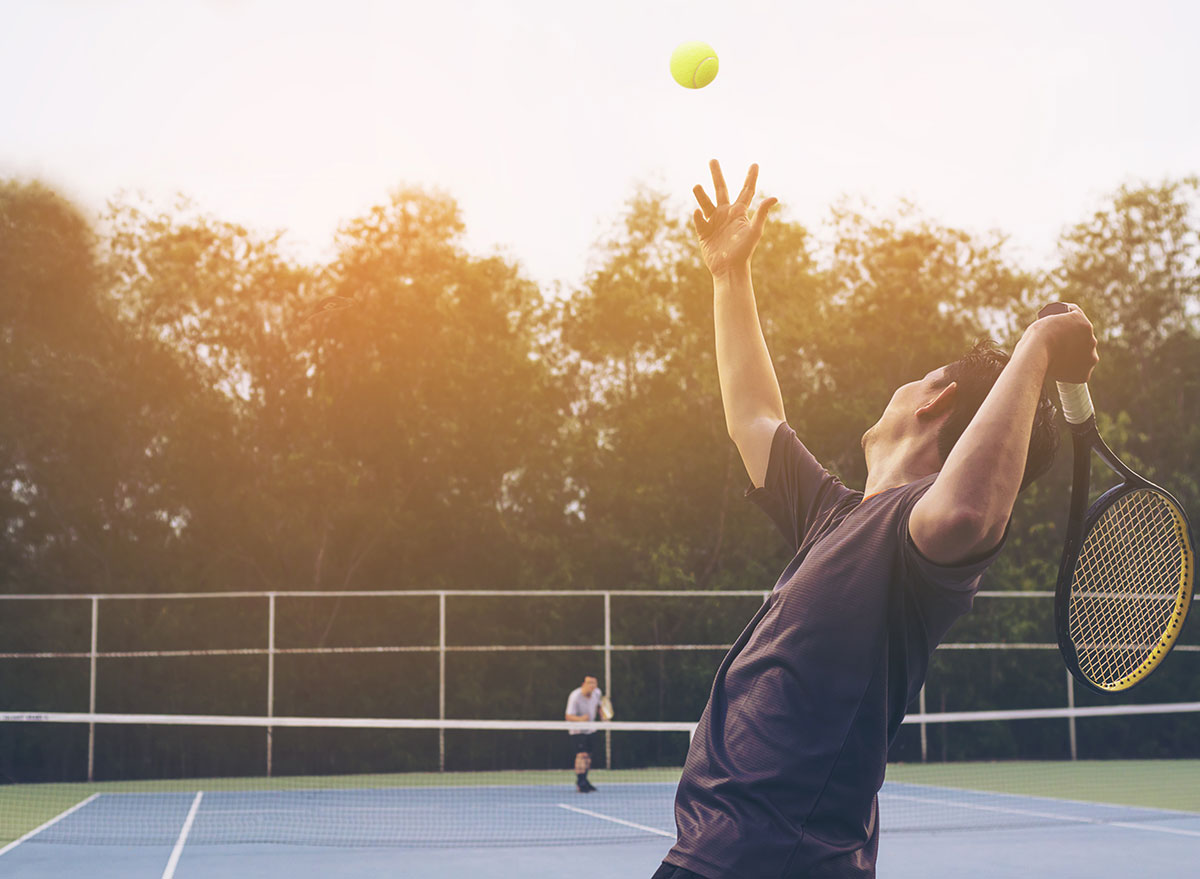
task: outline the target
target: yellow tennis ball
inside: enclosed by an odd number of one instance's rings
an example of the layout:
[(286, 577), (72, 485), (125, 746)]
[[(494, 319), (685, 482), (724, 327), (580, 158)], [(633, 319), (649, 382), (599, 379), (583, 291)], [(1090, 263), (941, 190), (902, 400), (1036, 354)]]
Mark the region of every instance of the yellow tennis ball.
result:
[(696, 89), (706, 86), (714, 80), (718, 71), (718, 58), (713, 48), (708, 43), (694, 41), (681, 43), (672, 53), (670, 63), (671, 74), (677, 83), (687, 88)]

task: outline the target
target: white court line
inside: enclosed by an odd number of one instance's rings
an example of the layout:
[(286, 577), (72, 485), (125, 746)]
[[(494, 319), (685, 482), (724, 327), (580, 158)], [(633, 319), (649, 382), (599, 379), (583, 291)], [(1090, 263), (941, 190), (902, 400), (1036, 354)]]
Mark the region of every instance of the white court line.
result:
[[(904, 782), (892, 782), (905, 788), (916, 788), (938, 792), (946, 791), (980, 795), (990, 798), (1004, 798), (1016, 800), (1032, 800), (1049, 802), (1055, 804), (1069, 804), (1095, 808), (1119, 809), (1125, 811), (1135, 811), (1152, 813), (1187, 819), (1194, 819), (1200, 816), (1197, 812), (1157, 807), (1092, 801), (1060, 797), (1049, 797), (1042, 795), (1015, 793), (980, 789), (939, 787), (935, 785)], [(893, 794), (880, 789), (879, 796), (903, 796), (899, 794)]]
[(1139, 823), (1110, 821), (1102, 819), (1088, 818), (1049, 812), (973, 804), (957, 801), (949, 803), (945, 800), (898, 794), (888, 794), (889, 798), (971, 809), (1044, 818), (1055, 820), (1150, 831), (1200, 837), (1200, 831), (1186, 830)]
[(94, 793), (85, 799), (29, 832), (0, 849), (0, 855), (2, 855), (76, 811), (90, 803), (98, 797), (100, 793)]
[(674, 839), (677, 835), (657, 828), (650, 827), (600, 813), (576, 807), (567, 804), (559, 803), (555, 805), (563, 809), (595, 818), (612, 822), (650, 833)]
[(198, 791), (193, 801), (190, 809), (165, 869), (161, 879), (173, 879), (174, 874), (185, 843), (190, 831), (203, 796), (203, 791)]

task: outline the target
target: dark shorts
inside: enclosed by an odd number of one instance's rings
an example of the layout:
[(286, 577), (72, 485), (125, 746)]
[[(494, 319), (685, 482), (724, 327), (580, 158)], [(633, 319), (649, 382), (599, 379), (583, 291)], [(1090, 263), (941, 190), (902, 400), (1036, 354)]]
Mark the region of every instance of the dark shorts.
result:
[(572, 734), (570, 737), (575, 749), (576, 753), (591, 753), (591, 734)]
[(684, 868), (663, 862), (651, 879), (704, 879), (706, 878)]

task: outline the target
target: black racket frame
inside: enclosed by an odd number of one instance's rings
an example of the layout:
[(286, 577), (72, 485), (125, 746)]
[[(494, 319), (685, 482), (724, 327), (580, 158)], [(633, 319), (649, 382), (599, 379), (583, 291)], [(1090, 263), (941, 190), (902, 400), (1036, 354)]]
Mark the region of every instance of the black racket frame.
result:
[[(1073, 471), (1071, 501), (1063, 552), (1055, 591), (1055, 623), (1060, 652), (1069, 671), (1078, 682), (1093, 692), (1110, 694), (1118, 691), (1098, 686), (1081, 671), (1075, 645), (1071, 640), (1069, 628), (1069, 608), (1074, 574), (1085, 537), (1104, 513), (1121, 498), (1134, 491), (1145, 489), (1156, 491), (1167, 498), (1183, 518), (1191, 553), (1189, 564), (1194, 564), (1196, 556), (1195, 538), (1184, 508), (1173, 495), (1135, 472), (1122, 462), (1099, 435), (1094, 414), (1080, 425), (1070, 425), (1073, 441)], [(1092, 451), (1122, 478), (1122, 482), (1105, 491), (1088, 507)], [(1192, 594), (1189, 595), (1182, 613), (1173, 626), (1181, 631), (1190, 609)], [(1151, 673), (1165, 657), (1165, 652)]]

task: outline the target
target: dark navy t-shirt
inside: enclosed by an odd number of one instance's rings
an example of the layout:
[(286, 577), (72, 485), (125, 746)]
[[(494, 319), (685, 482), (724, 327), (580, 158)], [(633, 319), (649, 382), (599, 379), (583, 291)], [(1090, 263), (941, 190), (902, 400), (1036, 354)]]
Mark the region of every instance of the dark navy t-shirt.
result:
[(921, 557), (908, 534), (908, 518), (914, 504), (934, 482), (935, 474), (864, 499), (822, 468), (785, 423), (774, 437), (764, 486), (746, 494), (772, 517), (796, 553), (770, 596), (722, 661), (687, 757), (674, 808), (679, 839), (665, 860), (711, 879), (791, 879), (795, 877), (873, 877), (878, 829), (877, 792), (883, 781), (888, 747), (897, 733), (906, 708), (922, 687), (930, 655), (955, 619), (970, 609), (980, 576), (999, 551), (962, 566), (944, 567)]

